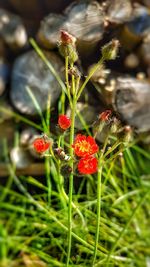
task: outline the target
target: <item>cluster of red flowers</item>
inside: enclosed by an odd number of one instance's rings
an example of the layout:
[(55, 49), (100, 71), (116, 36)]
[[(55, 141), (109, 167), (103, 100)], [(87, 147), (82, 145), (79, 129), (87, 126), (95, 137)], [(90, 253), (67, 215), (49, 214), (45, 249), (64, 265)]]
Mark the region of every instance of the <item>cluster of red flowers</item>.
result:
[[(76, 137), (72, 146), (74, 150), (75, 155), (79, 157), (80, 159), (77, 166), (78, 170), (81, 174), (92, 174), (96, 172), (98, 167), (98, 161), (94, 154), (97, 153), (99, 148), (95, 141), (95, 139), (91, 136), (87, 136), (80, 134), (79, 133)], [(51, 145), (51, 143), (49, 139), (44, 137), (39, 137), (34, 140), (33, 145), (33, 146), (37, 153), (43, 153), (49, 149)], [(58, 122), (59, 127), (64, 131), (68, 129), (71, 125), (71, 120), (65, 115), (59, 115)]]
[(74, 152), (76, 156), (80, 157), (80, 159), (77, 166), (78, 167), (78, 171), (82, 174), (92, 174), (96, 172), (98, 167), (98, 161), (96, 157), (94, 157), (94, 154), (98, 152), (98, 146), (96, 143), (94, 138), (90, 136), (86, 136), (84, 135), (78, 134), (75, 139), (74, 143), (72, 147), (74, 148)]

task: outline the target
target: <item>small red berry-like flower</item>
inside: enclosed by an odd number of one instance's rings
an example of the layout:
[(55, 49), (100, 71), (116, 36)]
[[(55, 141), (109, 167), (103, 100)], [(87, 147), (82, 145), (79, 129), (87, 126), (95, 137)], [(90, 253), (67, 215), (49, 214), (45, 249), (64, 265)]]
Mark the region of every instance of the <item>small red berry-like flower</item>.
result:
[(50, 146), (50, 142), (47, 141), (43, 138), (36, 138), (33, 142), (33, 146), (36, 152), (39, 153), (43, 153), (47, 150), (48, 150)]
[(62, 44), (66, 45), (73, 44), (74, 45), (76, 40), (77, 39), (66, 31), (65, 30), (61, 30), (60, 33), (60, 39)]
[(105, 111), (101, 113), (100, 112), (99, 119), (102, 121), (106, 121), (104, 122), (108, 121), (112, 113), (112, 111), (111, 110), (107, 110)]
[(84, 174), (92, 174), (96, 172), (97, 172), (98, 166), (98, 162), (97, 158), (96, 158), (92, 156), (87, 156), (85, 157), (80, 159), (77, 166), (79, 173)]
[(70, 118), (65, 115), (59, 115), (58, 124), (60, 128), (64, 130), (68, 129), (71, 125), (71, 121)]
[(91, 136), (87, 136), (79, 134), (78, 134), (75, 139), (74, 144), (72, 146), (74, 149), (75, 154), (79, 157), (83, 157), (95, 154), (96, 153), (97, 153), (99, 148), (95, 141), (95, 139)]

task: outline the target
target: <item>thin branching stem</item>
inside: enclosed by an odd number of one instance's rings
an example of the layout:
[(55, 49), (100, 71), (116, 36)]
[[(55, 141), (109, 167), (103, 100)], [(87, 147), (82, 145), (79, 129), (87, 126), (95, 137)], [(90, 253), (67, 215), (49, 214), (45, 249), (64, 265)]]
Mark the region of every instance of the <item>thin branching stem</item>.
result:
[(70, 139), (70, 155), (71, 159), (70, 166), (72, 168), (72, 172), (69, 178), (69, 195), (68, 212), (68, 243), (67, 258), (67, 262), (66, 266), (68, 267), (69, 265), (70, 256), (71, 252), (72, 234), (72, 203), (73, 185), (73, 154), (73, 150), (72, 146), (74, 139), (74, 130), (75, 122), (76, 104), (76, 100), (74, 96), (73, 103), (71, 113), (71, 122)]
[(102, 151), (99, 154), (98, 166), (97, 181), (97, 214), (96, 227), (95, 244), (93, 256), (92, 266), (94, 266), (97, 254), (98, 244), (99, 239), (100, 225), (101, 209), (101, 199), (102, 187), (101, 178), (102, 176), (103, 156), (105, 152), (106, 147), (108, 142), (109, 134), (108, 134), (105, 140)]
[(91, 78), (94, 74), (99, 68), (103, 63), (105, 59), (102, 57), (98, 62), (91, 70), (89, 74), (86, 78), (84, 82), (80, 88), (77, 95), (77, 100), (78, 100), (86, 85)]

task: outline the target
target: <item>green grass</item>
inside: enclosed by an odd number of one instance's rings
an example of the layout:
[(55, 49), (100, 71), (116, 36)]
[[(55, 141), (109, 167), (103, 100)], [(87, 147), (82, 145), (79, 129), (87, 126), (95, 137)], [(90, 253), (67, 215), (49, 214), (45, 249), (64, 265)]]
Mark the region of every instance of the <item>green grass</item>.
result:
[[(17, 177), (13, 170), (13, 166), (9, 165), (10, 175), (6, 180), (7, 186), (0, 186), (0, 194), (1, 198), (0, 205), (0, 258), (1, 266), (11, 266), (22, 258), (23, 253), (29, 255), (35, 255), (50, 266), (65, 266), (66, 253), (67, 221), (67, 200), (61, 195), (56, 174), (55, 165), (51, 163), (49, 176), (51, 180), (51, 184), (46, 182), (47, 178), (33, 177)], [(150, 189), (150, 175), (149, 152), (144, 156), (144, 149), (139, 151), (137, 145), (125, 151), (123, 157), (118, 158), (111, 162), (105, 163), (102, 174), (101, 216), (99, 232), (100, 230), (100, 235), (97, 253), (97, 259), (94, 266), (146, 266), (146, 261), (150, 253), (150, 231), (149, 227)], [(73, 201), (84, 217), (85, 226), (82, 221), (76, 209), (73, 209), (72, 230), (72, 248), (70, 266), (91, 266), (92, 257), (94, 249), (96, 222), (96, 211), (97, 207), (96, 194), (96, 187), (97, 181), (96, 176), (91, 177), (75, 177), (79, 180), (73, 195)], [(51, 193), (49, 202), (48, 194), (49, 189)], [(52, 161), (49, 159), (48, 164)], [(20, 267), (23, 265), (15, 265)]]

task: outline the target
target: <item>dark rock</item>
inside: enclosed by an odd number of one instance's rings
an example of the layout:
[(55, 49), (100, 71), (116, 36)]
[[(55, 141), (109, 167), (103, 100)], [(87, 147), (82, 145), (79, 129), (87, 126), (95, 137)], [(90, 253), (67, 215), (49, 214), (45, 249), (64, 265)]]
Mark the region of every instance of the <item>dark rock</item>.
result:
[[(38, 114), (37, 110), (32, 100), (27, 91), (27, 87), (30, 88), (34, 96), (39, 104), (42, 111), (46, 110), (48, 96), (50, 93), (51, 99), (51, 106), (54, 106), (61, 92), (60, 86), (48, 68), (42, 60), (35, 51), (29, 51), (21, 56), (15, 61), (12, 74), (12, 83), (10, 95), (13, 105), (22, 113), (32, 115)], [(55, 53), (51, 52), (45, 53), (47, 58), (51, 63), (57, 72), (62, 76), (63, 64), (60, 58)]]
[[(97, 118), (97, 116), (99, 113), (99, 108), (95, 106), (92, 106), (87, 103), (83, 103), (79, 102), (77, 104), (77, 110), (75, 122), (75, 128), (79, 130), (84, 129), (91, 127), (94, 122)], [(67, 110), (67, 114), (70, 118), (70, 109)]]
[(5, 57), (6, 53), (6, 50), (4, 42), (0, 37), (0, 57)]
[(95, 48), (96, 44), (102, 39), (104, 31), (104, 13), (102, 8), (98, 2), (96, 1), (78, 1), (80, 2), (75, 2), (69, 7), (65, 10), (65, 14), (68, 15), (67, 21), (66, 25), (69, 32), (77, 38), (77, 46), (80, 52), (89, 54), (92, 49)]
[(142, 36), (149, 32), (150, 28), (150, 16), (149, 11), (146, 7), (139, 5), (135, 5), (135, 7), (133, 11), (133, 16), (132, 16), (130, 21), (127, 24), (127, 26), (132, 33), (139, 36)]
[(138, 57), (135, 53), (131, 53), (127, 55), (124, 62), (125, 67), (129, 69), (134, 69), (138, 67), (140, 62), (139, 63), (139, 58)]
[(135, 127), (139, 132), (142, 132), (150, 130), (150, 83), (146, 81), (141, 81), (135, 78), (121, 77), (117, 79), (116, 84), (116, 88), (114, 92), (114, 96), (113, 105), (116, 111), (118, 112), (122, 119), (124, 121), (131, 126)]
[(129, 50), (131, 50), (149, 33), (150, 29), (150, 15), (149, 11), (146, 7), (136, 4), (135, 5), (132, 15), (129, 21), (126, 23), (125, 24), (120, 34), (120, 39), (121, 45), (125, 48)]
[(141, 45), (139, 49), (139, 55), (141, 62), (147, 67), (147, 71), (149, 78), (150, 76), (150, 34), (148, 34), (144, 39), (142, 44)]
[[(71, 0), (57, 0), (53, 1), (47, 0), (36, 0), (28, 1), (30, 0), (25, 1), (15, 0), (9, 0), (10, 3), (14, 10), (18, 13), (23, 17), (30, 19), (39, 19), (39, 21), (42, 17), (50, 12), (62, 12), (63, 9), (73, 1)], [(0, 0), (3, 1), (7, 1), (5, 0)]]
[(34, 138), (34, 136), (38, 136), (39, 134), (37, 130), (35, 128), (31, 127), (28, 127), (26, 128), (21, 132), (20, 137), (20, 145), (23, 147), (27, 147), (28, 149), (31, 144), (30, 140)]
[(3, 9), (0, 9), (0, 36), (9, 47), (13, 49), (16, 48), (20, 48), (24, 47), (27, 43), (27, 35), (26, 30), (22, 22), (21, 18)]
[(14, 147), (10, 152), (10, 157), (12, 162), (16, 167), (18, 169), (26, 168), (26, 167), (30, 166), (33, 161), (32, 158), (31, 159), (29, 152), (24, 149), (20, 147)]
[(4, 60), (4, 59), (0, 57), (0, 96), (3, 94), (6, 88), (6, 84), (8, 81), (9, 70), (8, 66)]
[(132, 12), (132, 8), (131, 1), (129, 0), (126, 1), (122, 0), (115, 0), (111, 1), (111, 0), (106, 2), (107, 4), (107, 8), (106, 12), (108, 21), (119, 24), (123, 23), (129, 20), (131, 16)]
[(41, 44), (46, 48), (47, 48), (51, 49), (56, 47), (58, 40), (59, 42), (60, 34), (60, 30), (66, 28), (65, 26), (66, 18), (65, 16), (57, 14), (49, 14), (48, 16), (44, 18), (44, 19), (41, 23), (40, 29), (39, 29), (37, 37)]
[[(40, 19), (44, 14), (43, 5), (40, 5), (40, 2), (36, 0), (27, 1), (13, 0), (9, 0), (14, 10), (18, 12), (16, 13), (18, 13), (23, 17), (25, 17), (29, 19), (35, 18), (33, 19)], [(42, 2), (43, 4), (43, 1)]]
[(41, 42), (46, 48), (51, 48), (56, 47), (59, 39), (59, 33), (60, 29), (66, 30), (77, 38), (77, 48), (80, 54), (86, 54), (88, 51), (88, 54), (94, 49), (103, 36), (104, 28), (104, 13), (102, 8), (98, 2), (94, 1), (90, 2), (86, 1), (79, 1), (72, 4), (65, 10), (64, 15), (49, 14), (43, 21), (41, 25), (40, 29), (38, 33), (38, 38)]

